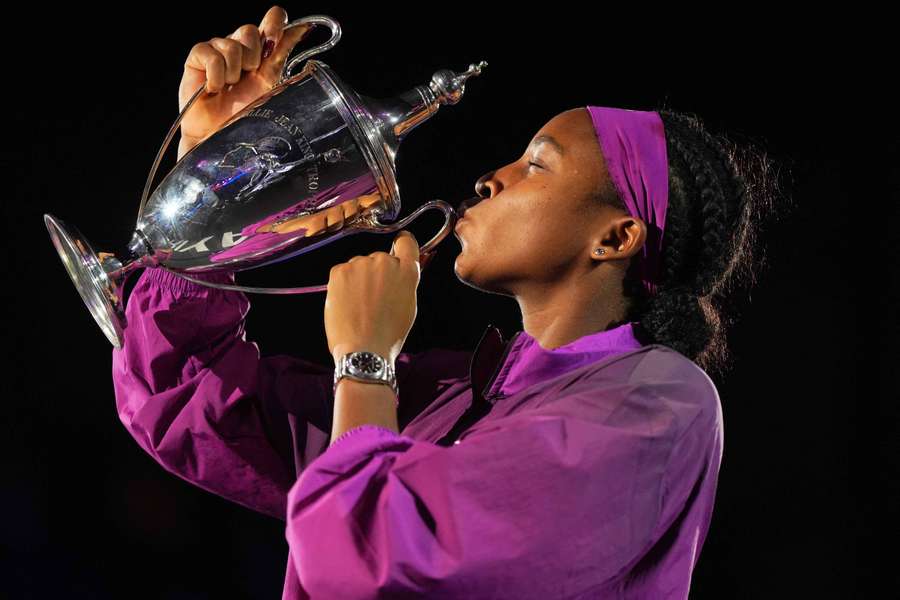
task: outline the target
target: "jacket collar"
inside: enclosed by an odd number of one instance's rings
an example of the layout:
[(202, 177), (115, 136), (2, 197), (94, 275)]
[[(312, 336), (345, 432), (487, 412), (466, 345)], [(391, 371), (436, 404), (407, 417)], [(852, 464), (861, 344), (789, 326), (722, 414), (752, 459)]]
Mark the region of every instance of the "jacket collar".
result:
[(499, 398), (505, 397), (540, 381), (597, 361), (605, 357), (643, 347), (635, 337), (632, 322), (626, 322), (606, 330), (587, 334), (560, 347), (552, 349), (543, 349), (535, 339), (522, 329), (508, 339), (504, 339), (501, 330), (492, 324), (487, 326), (472, 356), (469, 372), (474, 397), (492, 404)]

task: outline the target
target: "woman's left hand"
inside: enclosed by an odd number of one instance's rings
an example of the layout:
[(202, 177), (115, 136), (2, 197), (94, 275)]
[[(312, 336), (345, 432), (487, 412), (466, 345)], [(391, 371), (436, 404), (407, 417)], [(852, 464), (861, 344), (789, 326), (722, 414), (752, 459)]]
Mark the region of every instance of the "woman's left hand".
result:
[(416, 293), (421, 273), (419, 246), (412, 233), (402, 229), (395, 239), (390, 253), (374, 252), (366, 256), (358, 256), (331, 268), (324, 311), (324, 320), (329, 349), (336, 362), (346, 352), (366, 350), (380, 354), (392, 362), (399, 355), (417, 315), (417, 300)]

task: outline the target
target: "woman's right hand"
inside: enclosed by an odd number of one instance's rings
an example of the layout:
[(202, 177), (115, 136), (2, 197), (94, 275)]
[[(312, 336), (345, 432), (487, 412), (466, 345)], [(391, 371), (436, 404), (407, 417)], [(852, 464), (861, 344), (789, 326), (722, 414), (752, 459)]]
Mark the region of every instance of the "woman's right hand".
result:
[[(288, 21), (287, 12), (277, 4), (268, 10), (258, 27), (251, 24), (242, 25), (225, 38), (215, 37), (195, 45), (188, 55), (179, 89), (179, 113), (202, 84), (206, 83), (206, 87), (185, 114), (180, 124), (181, 138), (178, 151), (179, 159), (186, 153), (236, 113), (272, 89), (279, 79), (287, 58), (297, 43), (315, 26), (311, 23), (284, 29)], [(265, 55), (265, 40), (271, 40), (269, 54)]]

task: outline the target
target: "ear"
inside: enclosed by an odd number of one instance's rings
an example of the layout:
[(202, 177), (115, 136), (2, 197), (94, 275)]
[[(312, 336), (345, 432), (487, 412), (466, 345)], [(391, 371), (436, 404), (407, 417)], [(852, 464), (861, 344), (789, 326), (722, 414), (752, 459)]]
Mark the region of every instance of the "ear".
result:
[(609, 224), (607, 235), (596, 247), (603, 247), (614, 252), (616, 258), (628, 258), (640, 252), (643, 247), (647, 237), (647, 226), (641, 218), (628, 215), (623, 215), (612, 220)]

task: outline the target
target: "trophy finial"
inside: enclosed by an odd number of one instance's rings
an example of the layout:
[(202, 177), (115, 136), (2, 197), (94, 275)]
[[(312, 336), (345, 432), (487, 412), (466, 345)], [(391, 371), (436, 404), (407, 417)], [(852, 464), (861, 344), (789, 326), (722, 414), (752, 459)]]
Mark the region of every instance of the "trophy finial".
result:
[(398, 145), (410, 131), (435, 114), (442, 105), (452, 105), (458, 103), (465, 91), (465, 83), (468, 78), (479, 75), (488, 63), (484, 60), (469, 65), (466, 71), (458, 73), (448, 69), (437, 70), (427, 84), (417, 86), (391, 99), (381, 100), (360, 96), (373, 117), (373, 121), (379, 129), (389, 154), (394, 156)]
[(460, 100), (464, 93), (466, 80), (470, 77), (480, 75), (483, 68), (487, 66), (487, 62), (483, 60), (476, 64), (470, 64), (465, 72), (457, 74), (447, 69), (443, 69), (438, 71), (433, 75), (429, 86), (436, 97), (435, 100), (441, 104), (455, 104)]

